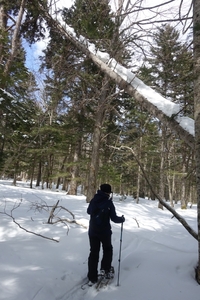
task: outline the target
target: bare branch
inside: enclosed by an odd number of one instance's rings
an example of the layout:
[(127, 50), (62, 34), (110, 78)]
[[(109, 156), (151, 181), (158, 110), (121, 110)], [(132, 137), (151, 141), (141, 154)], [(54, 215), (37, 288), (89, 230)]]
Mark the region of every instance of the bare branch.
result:
[(0, 212), (0, 214), (2, 214), (6, 215), (11, 218), (16, 225), (21, 229), (28, 233), (44, 238), (50, 240), (57, 242), (58, 242), (60, 241), (53, 238), (50, 238), (46, 236), (42, 235), (38, 233), (36, 233), (32, 231), (28, 230), (19, 224), (15, 219), (13, 215), (13, 211), (18, 208), (20, 207), (21, 203), (21, 202), (19, 203), (14, 205), (14, 206), (11, 211), (11, 214), (8, 214), (5, 209), (4, 207), (4, 212)]
[[(80, 222), (81, 221), (75, 219), (75, 215), (69, 210), (66, 208), (57, 204), (59, 204), (59, 199), (56, 204), (52, 206), (36, 203), (32, 204), (31, 207), (38, 210), (39, 211), (43, 210), (43, 209), (47, 211), (50, 209), (48, 208), (52, 208), (50, 214), (50, 215), (47, 222), (49, 224), (55, 224), (59, 222), (63, 223), (64, 224), (69, 228), (66, 222), (71, 224), (74, 223), (83, 227), (87, 229), (87, 226), (86, 226)], [(57, 216), (56, 215), (56, 210), (64, 210), (68, 212), (72, 217), (72, 220), (71, 220), (68, 218), (61, 218)], [(54, 220), (55, 218), (55, 222)]]
[(140, 228), (139, 223), (136, 218), (132, 218), (136, 221), (138, 228)]
[[(123, 149), (128, 149), (133, 155), (135, 159), (140, 167), (144, 177), (152, 193), (165, 208), (171, 212), (174, 216), (185, 228), (198, 242), (198, 235), (190, 226), (183, 217), (179, 214), (160, 197), (155, 191), (143, 167), (143, 166), (136, 156), (134, 150), (130, 147), (126, 146), (122, 146), (114, 149), (120, 150)], [(111, 148), (113, 148), (112, 145)]]
[(57, 202), (53, 207), (50, 213), (50, 214), (49, 218), (47, 222), (48, 224), (52, 224), (52, 220), (54, 216), (54, 212), (56, 209), (58, 205), (59, 201), (59, 199)]

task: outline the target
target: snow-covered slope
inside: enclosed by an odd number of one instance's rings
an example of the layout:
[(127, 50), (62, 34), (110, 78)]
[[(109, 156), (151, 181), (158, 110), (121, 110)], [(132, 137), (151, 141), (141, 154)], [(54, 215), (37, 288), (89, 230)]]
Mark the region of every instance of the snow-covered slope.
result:
[[(20, 225), (27, 229), (51, 238), (55, 238), (58, 242), (51, 241), (26, 232), (13, 223), (12, 219), (4, 214), (0, 214), (1, 219), (0, 228), (0, 300), (68, 300), (88, 300), (92, 299), (99, 300), (108, 300), (112, 299), (119, 300), (170, 300), (198, 300), (200, 288), (194, 277), (194, 268), (197, 263), (197, 242), (169, 212), (157, 209), (157, 201), (140, 199), (140, 204), (136, 204), (132, 198), (128, 197), (125, 201), (120, 201), (120, 196), (114, 195), (114, 202), (118, 215), (124, 214), (126, 219), (123, 231), (120, 276), (120, 286), (116, 287), (117, 281), (118, 262), (120, 241), (120, 224), (112, 224), (113, 232), (113, 242), (114, 250), (113, 263), (116, 273), (115, 279), (108, 288), (97, 293), (93, 288), (89, 288), (84, 291), (79, 287), (86, 280), (89, 249), (87, 230), (84, 226), (88, 226), (89, 217), (86, 213), (87, 205), (84, 195), (70, 196), (64, 193), (46, 190), (29, 189), (27, 184), (18, 183), (18, 187), (13, 187), (9, 181), (0, 181), (0, 211), (10, 214), (12, 209), (20, 203), (20, 207), (12, 211), (13, 216)], [(68, 224), (69, 228), (64, 224), (50, 225), (46, 224), (50, 212), (34, 210), (33, 203), (53, 205), (60, 199), (60, 204), (72, 212), (82, 226), (75, 224)], [(196, 205), (182, 212), (177, 204), (176, 209), (183, 215), (189, 224), (196, 230)], [(58, 214), (65, 218), (72, 218), (69, 213), (63, 211)]]

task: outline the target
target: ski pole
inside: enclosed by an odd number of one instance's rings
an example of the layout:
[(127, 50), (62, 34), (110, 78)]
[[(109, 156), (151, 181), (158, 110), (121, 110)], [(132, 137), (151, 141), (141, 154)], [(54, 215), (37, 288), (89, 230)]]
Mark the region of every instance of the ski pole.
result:
[(120, 270), (121, 254), (122, 240), (123, 225), (123, 221), (121, 224), (121, 228), (120, 243), (119, 258), (118, 263), (119, 261), (118, 268), (118, 275), (117, 286), (119, 286), (119, 282)]

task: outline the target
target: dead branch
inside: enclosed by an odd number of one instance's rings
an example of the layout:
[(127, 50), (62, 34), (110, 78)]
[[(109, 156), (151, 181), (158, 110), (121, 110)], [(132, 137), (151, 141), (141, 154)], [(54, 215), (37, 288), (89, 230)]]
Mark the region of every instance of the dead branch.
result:
[(36, 233), (25, 228), (18, 223), (15, 219), (13, 215), (13, 211), (18, 208), (21, 204), (21, 202), (16, 205), (17, 204), (15, 204), (11, 211), (11, 212), (9, 215), (6, 211), (4, 207), (4, 212), (0, 212), (0, 214), (4, 214), (11, 218), (14, 223), (21, 229), (28, 233), (44, 238), (50, 240), (57, 242), (58, 242), (60, 241), (53, 238), (50, 238), (46, 236), (42, 235), (38, 233)]
[[(52, 208), (50, 214), (50, 215), (47, 222), (49, 224), (55, 224), (59, 222), (60, 222), (66, 225), (68, 228), (69, 230), (69, 226), (65, 223), (74, 223), (87, 229), (87, 227), (78, 220), (76, 220), (75, 216), (71, 211), (64, 207), (60, 205), (58, 205), (59, 203), (59, 199), (56, 204), (52, 206), (50, 206), (46, 204), (45, 205), (43, 204), (34, 203), (31, 207), (38, 210), (39, 211), (43, 210), (43, 209), (47, 211), (50, 209), (48, 208)], [(68, 212), (72, 217), (72, 220), (68, 218), (61, 218), (55, 215), (59, 214), (55, 212), (57, 211), (55, 210), (64, 210)]]
[(69, 226), (68, 225), (65, 221), (69, 222), (68, 221), (67, 219), (62, 219), (58, 217), (56, 221), (52, 221), (52, 219), (50, 224), (55, 224), (59, 222), (60, 222), (67, 226), (67, 235), (69, 231)]
[(64, 207), (62, 206), (57, 207), (67, 211), (70, 215), (71, 213), (72, 218), (75, 219), (75, 215), (70, 211)]
[[(87, 226), (86, 226), (77, 220), (75, 219), (75, 215), (70, 211), (64, 207), (62, 206), (58, 206), (58, 205), (59, 200), (54, 207), (53, 205), (52, 211), (51, 211), (49, 219), (51, 220), (50, 223), (50, 224), (54, 224), (60, 222), (64, 223), (67, 227), (69, 226), (64, 222), (73, 223), (74, 223), (83, 227), (87, 229)], [(69, 218), (64, 218), (64, 219), (59, 217), (55, 217), (54, 213), (56, 209), (60, 209), (60, 210), (62, 209), (66, 211), (70, 214), (71, 214), (72, 218), (72, 220), (68, 219)], [(58, 219), (55, 221), (53, 221), (53, 217), (54, 218)], [(53, 210), (53, 213), (52, 212)]]
[(136, 218), (132, 218), (136, 221), (138, 228), (140, 228), (139, 223)]
[(54, 213), (58, 205), (59, 201), (59, 199), (57, 202), (53, 207), (50, 213), (50, 215), (47, 223), (50, 224), (52, 224), (52, 221), (54, 217)]
[(57, 216), (57, 220), (51, 223), (51, 224), (55, 224), (59, 222), (60, 222), (64, 223), (68, 228), (68, 225), (64, 222), (73, 223), (74, 223), (83, 227), (86, 229), (87, 229), (87, 226), (86, 226), (80, 222), (80, 221), (75, 219), (71, 220), (66, 218), (67, 219), (58, 218)]
[[(114, 148), (117, 150), (126, 149), (130, 150), (134, 157), (136, 161), (140, 167), (144, 177), (152, 193), (165, 208), (170, 211), (175, 218), (180, 222), (191, 235), (198, 241), (198, 236), (197, 232), (195, 232), (181, 215), (180, 215), (169, 205), (156, 193), (144, 169), (142, 164), (135, 154), (134, 150), (130, 147), (126, 146), (122, 146), (118, 148)], [(112, 145), (111, 147), (113, 148)]]
[(40, 202), (42, 203), (34, 202), (36, 203), (31, 203), (30, 210), (32, 210), (32, 208), (35, 212), (37, 211), (41, 212), (42, 210), (49, 211), (49, 207), (45, 201)]

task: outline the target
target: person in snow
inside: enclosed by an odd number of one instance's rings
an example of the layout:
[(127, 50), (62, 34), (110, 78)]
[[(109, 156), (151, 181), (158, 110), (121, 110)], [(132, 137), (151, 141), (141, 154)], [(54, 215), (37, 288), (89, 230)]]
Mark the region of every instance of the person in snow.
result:
[(100, 270), (102, 275), (106, 276), (106, 278), (110, 278), (112, 273), (114, 273), (114, 268), (111, 266), (113, 254), (113, 247), (111, 242), (111, 238), (112, 232), (111, 227), (110, 220), (116, 223), (123, 223), (125, 220), (124, 216), (119, 217), (116, 213), (114, 204), (110, 195), (112, 192), (110, 184), (102, 184), (97, 192), (91, 200), (87, 209), (87, 212), (90, 216), (89, 230), (88, 232), (89, 236), (90, 248), (90, 252), (88, 260), (88, 274), (89, 284), (91, 285), (97, 282), (98, 276), (98, 269), (99, 255), (101, 244), (103, 249), (103, 256), (101, 262)]

